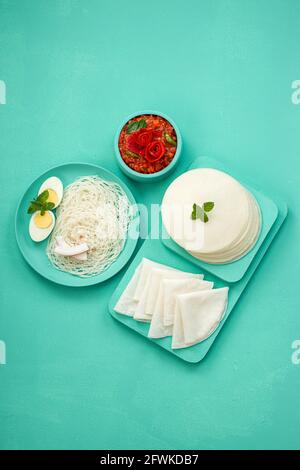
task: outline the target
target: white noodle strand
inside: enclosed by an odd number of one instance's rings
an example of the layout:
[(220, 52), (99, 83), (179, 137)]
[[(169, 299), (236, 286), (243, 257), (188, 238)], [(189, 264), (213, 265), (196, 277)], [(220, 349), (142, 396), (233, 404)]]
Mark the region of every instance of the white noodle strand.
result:
[[(117, 183), (106, 181), (97, 176), (85, 176), (77, 179), (65, 189), (62, 202), (57, 210), (55, 227), (49, 240), (46, 253), (49, 259), (57, 269), (82, 277), (91, 277), (104, 271), (117, 259), (124, 246), (131, 217), (131, 208), (130, 203), (123, 189)], [(89, 247), (87, 260), (81, 261), (69, 256), (58, 255), (55, 250), (57, 236), (61, 236), (71, 246), (86, 242)]]

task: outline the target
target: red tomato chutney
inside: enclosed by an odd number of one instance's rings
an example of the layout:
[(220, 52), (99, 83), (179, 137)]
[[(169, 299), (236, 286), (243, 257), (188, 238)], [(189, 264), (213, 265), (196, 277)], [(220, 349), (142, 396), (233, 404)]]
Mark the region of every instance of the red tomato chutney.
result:
[(119, 149), (121, 156), (124, 161), (131, 169), (140, 173), (149, 174), (159, 172), (169, 165), (173, 159), (177, 149), (177, 138), (176, 133), (173, 127), (167, 120), (160, 116), (154, 115), (147, 115), (143, 114), (135, 117), (129, 120), (122, 128), (119, 139)]

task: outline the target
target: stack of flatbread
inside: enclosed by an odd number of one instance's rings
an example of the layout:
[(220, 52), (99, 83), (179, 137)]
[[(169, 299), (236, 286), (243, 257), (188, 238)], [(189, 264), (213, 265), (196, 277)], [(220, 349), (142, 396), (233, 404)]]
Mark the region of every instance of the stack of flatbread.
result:
[(225, 313), (228, 300), (228, 287), (213, 289), (213, 283), (204, 280), (202, 274), (197, 274), (181, 271), (145, 258), (141, 262), (136, 269), (133, 276), (114, 308), (117, 313), (133, 317), (136, 321), (150, 322), (148, 334), (149, 338), (161, 338), (172, 335), (172, 348), (176, 349), (189, 347), (202, 341), (210, 336), (218, 326)]
[[(163, 198), (161, 210), (163, 223), (167, 232), (174, 241), (193, 256), (208, 263), (219, 264), (231, 262), (244, 256), (254, 245), (258, 239), (260, 233), (262, 220), (260, 208), (254, 196), (235, 179), (228, 174), (212, 168), (199, 168), (185, 172), (174, 180), (167, 189)], [(191, 216), (192, 209), (194, 204), (201, 206), (207, 201), (214, 202), (214, 209), (209, 213), (207, 223), (203, 223), (200, 219), (194, 220)]]

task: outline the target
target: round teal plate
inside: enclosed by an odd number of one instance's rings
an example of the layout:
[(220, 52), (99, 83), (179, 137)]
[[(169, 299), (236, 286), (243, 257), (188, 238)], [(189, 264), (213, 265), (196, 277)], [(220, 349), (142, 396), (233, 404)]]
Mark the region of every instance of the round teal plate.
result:
[[(16, 237), (19, 248), (25, 259), (34, 270), (44, 277), (53, 282), (67, 286), (78, 287), (93, 285), (104, 281), (110, 278), (120, 271), (130, 258), (135, 248), (139, 234), (139, 215), (134, 197), (131, 192), (123, 182), (112, 173), (102, 167), (96, 165), (85, 163), (67, 163), (50, 169), (33, 181), (24, 194), (21, 199), (16, 212), (15, 227)], [(36, 196), (41, 185), (49, 176), (57, 176), (62, 180), (64, 187), (70, 184), (78, 177), (87, 175), (97, 175), (108, 181), (113, 181), (119, 184), (125, 192), (134, 209), (134, 216), (129, 228), (128, 235), (123, 250), (117, 259), (108, 269), (97, 275), (87, 278), (82, 278), (59, 270), (54, 267), (49, 260), (45, 252), (48, 240), (47, 239), (39, 243), (33, 242), (30, 237), (28, 228), (31, 215), (27, 214), (28, 203)]]

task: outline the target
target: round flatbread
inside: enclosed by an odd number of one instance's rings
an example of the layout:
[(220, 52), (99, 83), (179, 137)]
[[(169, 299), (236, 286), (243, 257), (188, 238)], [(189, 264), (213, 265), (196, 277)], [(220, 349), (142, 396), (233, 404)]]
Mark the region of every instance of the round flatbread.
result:
[[(207, 262), (216, 263), (223, 263), (232, 261), (242, 256), (250, 249), (256, 241), (260, 232), (261, 220), (260, 209), (253, 195), (231, 176), (221, 171), (210, 168), (202, 168), (188, 171), (174, 180), (168, 188), (163, 198), (161, 211), (163, 223), (167, 232), (174, 241), (194, 256)], [(193, 220), (191, 216), (194, 202), (201, 207), (206, 202), (214, 202), (214, 209), (208, 214), (209, 220), (206, 224), (199, 219)]]

